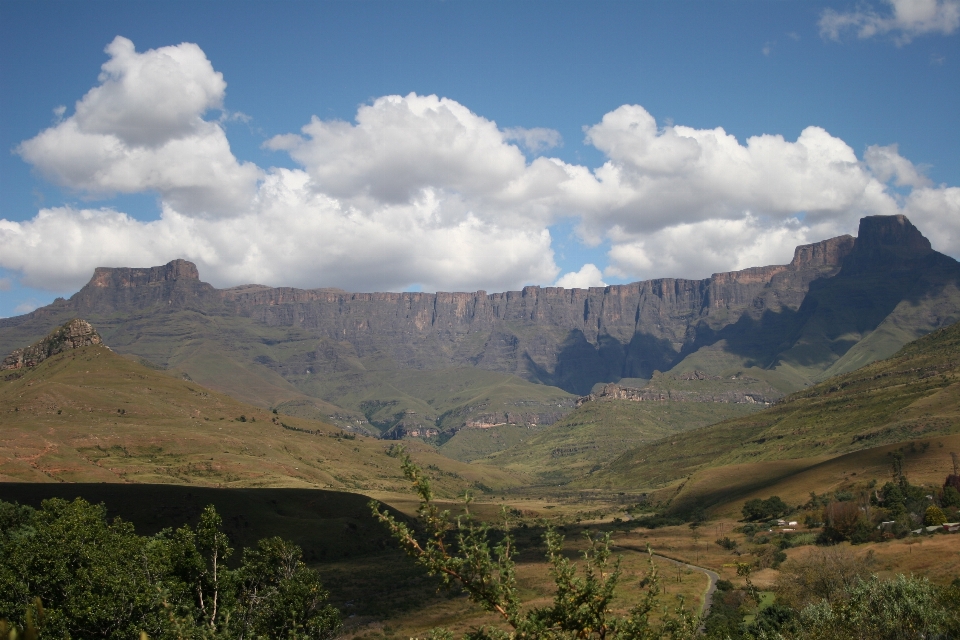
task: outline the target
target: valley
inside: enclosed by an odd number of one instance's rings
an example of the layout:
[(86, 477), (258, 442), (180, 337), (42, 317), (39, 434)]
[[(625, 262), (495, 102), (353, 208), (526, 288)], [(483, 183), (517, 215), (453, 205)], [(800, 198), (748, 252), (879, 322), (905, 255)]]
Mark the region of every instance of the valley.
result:
[[(0, 499), (39, 506), (44, 497), (85, 497), (149, 534), (197, 520), (204, 504), (217, 504), (229, 538), (244, 546), (272, 534), (297, 543), (327, 583), (353, 637), (414, 637), (440, 625), (459, 631), (497, 620), (460, 596), (438, 595), (436, 582), (402, 554), (366, 505), (371, 497), (411, 522), (419, 508), (400, 464), (406, 455), (423, 471), (441, 507), (497, 524), (506, 513), (517, 541), (519, 588), (526, 602), (545, 607), (553, 593), (541, 535), (553, 526), (567, 536), (567, 554), (585, 551), (582, 531), (607, 532), (630, 580), (637, 582), (649, 565), (645, 544), (653, 545), (669, 602), (680, 593), (699, 611), (707, 584), (703, 573), (678, 570), (670, 558), (715, 571), (737, 591), (747, 588), (736, 563), (751, 563), (756, 585), (773, 593), (782, 565), (809, 556), (830, 504), (865, 503), (899, 527), (897, 535), (841, 541), (859, 559), (874, 551), (884, 576), (916, 570), (942, 586), (951, 583), (959, 565), (941, 534), (911, 539), (917, 511), (892, 512), (882, 493), (892, 476), (904, 489), (940, 502), (960, 439), (960, 265), (930, 244), (903, 215), (862, 220), (859, 234), (798, 247), (790, 264), (719, 274), (700, 281), (662, 279), (586, 290), (531, 287), (508, 293), (365, 293), (244, 286), (220, 291), (202, 282), (193, 264), (181, 260), (150, 269), (100, 268), (81, 292), (23, 316), (0, 320), (0, 350), (10, 354), (0, 371)], [(745, 502), (779, 496), (797, 520), (776, 553), (741, 518)], [(613, 608), (623, 613), (639, 601), (640, 590), (624, 587)]]

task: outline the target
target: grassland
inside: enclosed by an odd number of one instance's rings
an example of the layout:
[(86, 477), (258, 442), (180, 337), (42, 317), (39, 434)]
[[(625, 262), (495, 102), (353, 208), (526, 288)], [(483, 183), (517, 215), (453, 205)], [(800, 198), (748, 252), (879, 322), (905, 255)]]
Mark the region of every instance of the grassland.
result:
[(960, 326), (954, 325), (935, 332), (904, 347), (895, 357), (880, 361), (784, 398), (780, 403), (760, 413), (697, 429), (641, 446), (622, 455), (605, 468), (577, 484), (612, 489), (627, 487), (668, 488), (676, 493), (685, 491), (690, 500), (677, 500), (675, 504), (691, 504), (693, 487), (699, 484), (712, 489), (699, 497), (703, 504), (717, 504), (759, 488), (771, 486), (842, 456), (852, 455), (832, 465), (854, 465), (859, 458), (854, 453), (870, 449), (882, 458), (893, 444), (906, 441), (951, 442), (960, 429)]
[[(121, 482), (186, 484), (217, 487), (306, 487), (388, 492), (405, 489), (397, 459), (388, 454), (389, 443), (360, 435), (346, 434), (329, 424), (270, 412), (114, 354), (106, 347), (94, 346), (57, 355), (21, 375), (13, 373), (0, 380), (0, 480), (35, 482)], [(446, 458), (427, 445), (411, 441), (409, 451), (434, 476), (440, 494), (456, 495), (471, 487), (510, 487), (523, 482), (518, 475), (481, 465), (470, 465)]]
[(746, 404), (686, 402), (636, 402), (624, 400), (601, 400), (586, 403), (559, 422), (536, 432), (529, 438), (509, 449), (482, 459), (487, 463), (500, 468), (533, 474), (540, 484), (565, 484), (598, 471), (626, 450), (692, 429), (714, 423), (727, 417), (740, 416), (757, 411), (759, 406)]

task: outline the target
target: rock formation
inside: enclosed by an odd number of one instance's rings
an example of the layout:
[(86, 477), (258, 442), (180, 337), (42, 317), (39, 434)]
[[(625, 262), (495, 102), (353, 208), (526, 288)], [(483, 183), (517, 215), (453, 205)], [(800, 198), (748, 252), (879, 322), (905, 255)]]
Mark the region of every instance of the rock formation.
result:
[[(196, 266), (183, 260), (148, 269), (97, 269), (92, 280), (69, 300), (61, 300), (25, 316), (0, 320), (0, 347), (12, 327), (25, 332), (68, 314), (93, 318), (117, 348), (159, 361), (182, 349), (185, 341), (225, 340), (257, 343), (260, 354), (248, 358), (299, 386), (310, 377), (365, 376), (363, 361), (374, 356), (398, 369), (431, 370), (456, 367), (478, 367), (560, 387), (578, 395), (587, 395), (595, 383), (651, 377), (654, 371), (667, 371), (704, 347), (735, 355), (741, 367), (774, 368), (788, 353), (798, 381), (810, 371), (824, 371), (903, 302), (956, 290), (960, 269), (956, 261), (937, 252), (904, 216), (873, 216), (862, 219), (858, 238), (842, 236), (797, 248), (791, 263), (716, 274), (701, 280), (665, 278), (587, 289), (530, 286), (511, 292), (351, 293), (336, 289), (301, 289), (248, 285), (220, 290), (200, 281)], [(139, 351), (138, 341), (177, 312), (190, 312), (204, 322), (191, 325), (189, 336), (173, 319), (163, 335), (172, 336), (168, 347), (155, 342)], [(957, 319), (960, 311), (945, 303), (916, 329), (917, 335)], [(297, 335), (297, 344), (263, 354), (275, 342), (278, 329)], [(215, 318), (230, 317), (228, 338)], [(124, 340), (111, 336), (122, 328)]]
[(93, 345), (102, 344), (101, 338), (92, 325), (84, 320), (75, 319), (68, 322), (41, 340), (25, 348), (15, 350), (0, 363), (0, 370), (9, 370), (35, 366), (50, 356), (72, 349)]

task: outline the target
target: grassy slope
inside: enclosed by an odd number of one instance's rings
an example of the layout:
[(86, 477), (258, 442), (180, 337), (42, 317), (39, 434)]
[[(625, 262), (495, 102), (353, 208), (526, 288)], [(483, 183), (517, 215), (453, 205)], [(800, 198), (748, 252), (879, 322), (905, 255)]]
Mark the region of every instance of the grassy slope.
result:
[[(831, 379), (788, 397), (767, 411), (681, 434), (674, 438), (644, 445), (626, 453), (584, 483), (604, 487), (655, 487), (667, 485), (707, 468), (766, 463), (771, 468), (798, 470), (844, 454), (907, 440), (954, 434), (960, 430), (960, 325), (949, 326), (907, 345), (894, 357)], [(749, 474), (736, 474), (727, 488), (752, 481)], [(752, 476), (760, 472), (761, 467), (753, 467)]]
[(439, 447), (440, 452), (453, 459), (470, 462), (521, 444), (524, 440), (528, 440), (546, 427), (530, 427), (506, 424), (487, 428), (467, 428), (459, 430), (455, 435)]
[(452, 368), (436, 370), (398, 370), (393, 363), (382, 358), (357, 358), (347, 371), (298, 376), (294, 381), (300, 389), (313, 396), (333, 401), (350, 410), (364, 413), (367, 419), (381, 431), (387, 430), (408, 411), (413, 411), (425, 425), (436, 426), (443, 430), (461, 427), (467, 420), (486, 414), (507, 412), (530, 414), (556, 412), (566, 413), (572, 410), (574, 396), (558, 388), (529, 382), (516, 376), (475, 368)]
[[(349, 441), (332, 437), (339, 431), (329, 424), (286, 416), (279, 416), (290, 427), (319, 432), (312, 434), (285, 429), (266, 411), (120, 357), (104, 347), (89, 347), (54, 356), (18, 379), (0, 380), (0, 416), (4, 417), (0, 437), (0, 479), (7, 481), (49, 482), (53, 481), (167, 483), (231, 487), (308, 487), (388, 492), (406, 490), (397, 459), (385, 455), (386, 443), (361, 436)], [(452, 495), (480, 481), (488, 486), (513, 486), (519, 482), (515, 476), (495, 469), (453, 461), (420, 444), (411, 443), (411, 451), (421, 464), (432, 467), (440, 493)], [(236, 421), (243, 414), (248, 422)]]
[(624, 451), (646, 441), (651, 441), (733, 416), (740, 416), (757, 410), (756, 405), (716, 403), (678, 402), (635, 402), (620, 400), (604, 400), (586, 403), (559, 422), (536, 433), (524, 442), (488, 458), (483, 461), (508, 470), (522, 471), (535, 474), (540, 482), (556, 484), (565, 483), (595, 471)]

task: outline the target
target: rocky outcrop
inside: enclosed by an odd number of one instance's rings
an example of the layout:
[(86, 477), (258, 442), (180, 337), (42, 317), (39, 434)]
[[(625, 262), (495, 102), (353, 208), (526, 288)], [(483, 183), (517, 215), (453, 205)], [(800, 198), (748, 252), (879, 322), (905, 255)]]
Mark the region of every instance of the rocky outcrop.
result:
[(102, 344), (101, 337), (90, 323), (80, 319), (75, 319), (68, 322), (38, 342), (25, 348), (15, 350), (0, 363), (0, 370), (12, 370), (36, 366), (49, 357), (67, 350), (93, 345)]
[(637, 402), (663, 402), (667, 401), (678, 402), (703, 402), (768, 405), (780, 397), (765, 394), (757, 391), (740, 389), (720, 390), (693, 390), (652, 387), (636, 388), (626, 387), (611, 383), (604, 386), (596, 392), (578, 398), (575, 405), (579, 407), (588, 402), (608, 400), (623, 400)]

